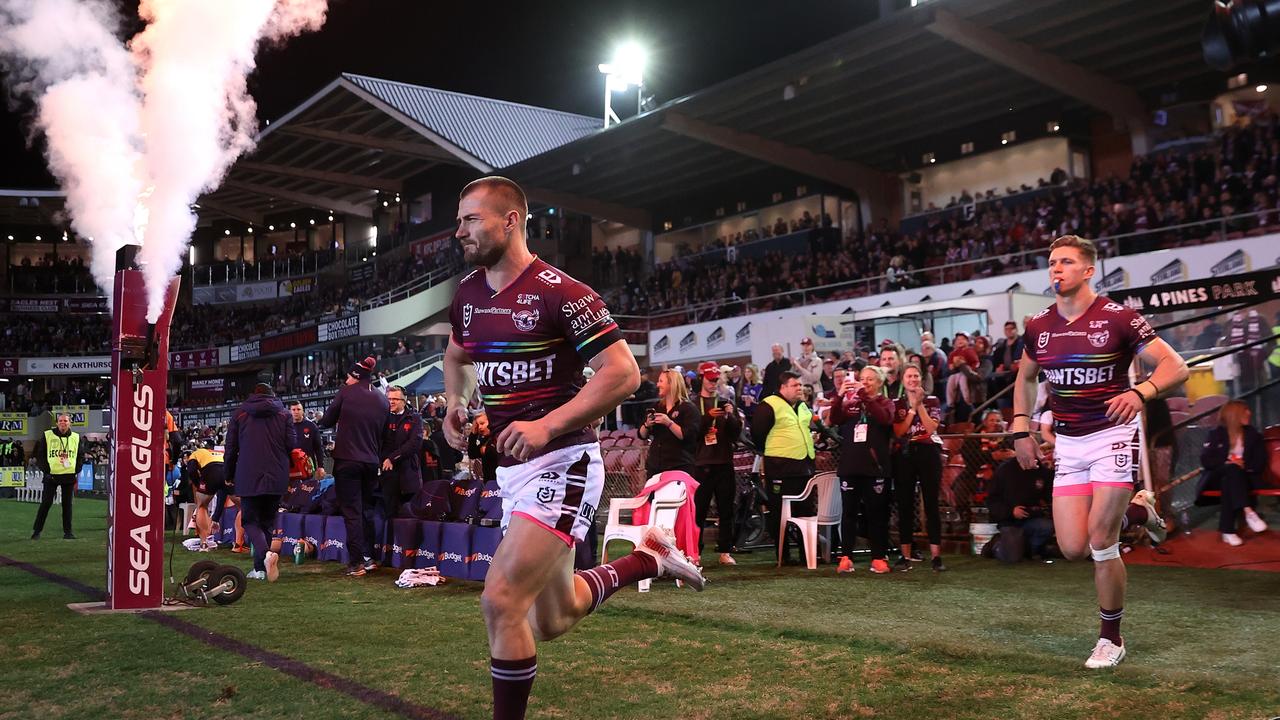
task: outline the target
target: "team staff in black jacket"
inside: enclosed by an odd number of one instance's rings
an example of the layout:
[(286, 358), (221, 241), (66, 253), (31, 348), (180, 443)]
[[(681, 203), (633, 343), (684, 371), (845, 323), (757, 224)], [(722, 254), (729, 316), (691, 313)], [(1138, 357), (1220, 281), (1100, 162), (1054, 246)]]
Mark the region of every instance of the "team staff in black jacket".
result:
[(295, 436), (298, 447), (304, 451), (313, 461), (316, 471), (316, 478), (321, 479), (325, 477), (325, 471), (323, 466), (324, 454), (324, 441), (319, 427), (313, 422), (305, 418), (305, 410), (303, 404), (295, 399), (288, 404), (292, 417)]
[(719, 517), (717, 543), (720, 564), (736, 565), (731, 553), (734, 537), (734, 500), (737, 491), (733, 463), (734, 446), (742, 430), (743, 423), (733, 404), (718, 397), (715, 389), (721, 373), (715, 362), (705, 362), (698, 368), (703, 380), (696, 404), (701, 418), (697, 435), (695, 466), (695, 476), (699, 483), (695, 496), (697, 524), (700, 530), (699, 547), (701, 552), (701, 535), (706, 526), (707, 514), (714, 497)]
[(322, 428), (336, 427), (333, 455), (335, 485), (347, 535), (348, 565), (346, 574), (357, 578), (378, 567), (371, 557), (374, 540), (373, 516), (374, 500), (373, 490), (378, 481), (377, 473), (381, 462), (381, 436), (388, 412), (388, 403), (385, 395), (371, 387), (370, 380), (376, 365), (376, 358), (367, 357), (350, 368), (346, 382), (317, 423)]
[(890, 484), (893, 468), (891, 453), (894, 413), (894, 404), (884, 393), (885, 371), (877, 366), (866, 366), (858, 378), (846, 377), (842, 397), (832, 405), (830, 419), (833, 426), (839, 427), (842, 440), (837, 472), (840, 479), (844, 512), (841, 525), (841, 536), (844, 554), (839, 563), (838, 572), (853, 572), (852, 553), (857, 535), (856, 510), (859, 498), (863, 503), (872, 555), (871, 572), (876, 573), (890, 573), (886, 558), (889, 541)]
[(412, 498), (421, 487), (420, 453), (422, 445), (423, 423), (419, 414), (407, 406), (404, 387), (396, 385), (389, 388), (386, 394), (389, 410), (383, 432), (380, 452), (382, 459), (380, 470), (381, 492), (384, 514), (386, 539), (391, 537), (391, 521), (397, 517), (402, 503)]

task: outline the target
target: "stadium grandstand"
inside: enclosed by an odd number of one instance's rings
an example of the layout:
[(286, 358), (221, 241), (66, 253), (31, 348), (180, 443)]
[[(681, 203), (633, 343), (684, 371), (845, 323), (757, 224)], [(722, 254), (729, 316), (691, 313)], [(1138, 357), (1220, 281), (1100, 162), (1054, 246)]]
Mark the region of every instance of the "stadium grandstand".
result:
[[(329, 600), (339, 564), (447, 578), (436, 621), (482, 637), (475, 604), (499, 540), (501, 511), (457, 498), (496, 495), (498, 457), (479, 395), (470, 399), (463, 452), (447, 447), (445, 381), (451, 338), (460, 338), (449, 318), (470, 271), (457, 235), (460, 191), (477, 177), (509, 177), (526, 191), (529, 251), (592, 288), (607, 307), (642, 373), (639, 389), (598, 422), (604, 489), (590, 525), (588, 560), (616, 554), (630, 508), (663, 508), (654, 480), (667, 467), (652, 425), (675, 408), (661, 393), (687, 382), (689, 401), (727, 403), (742, 430), (728, 442), (729, 507), (683, 490), (672, 520), (695, 533), (679, 547), (705, 573), (708, 590), (696, 598), (658, 579), (651, 595), (623, 596), (609, 622), (635, 617), (655, 636), (633, 647), (616, 627), (589, 620), (593, 642), (618, 641), (618, 657), (566, 643), (546, 654), (578, 658), (585, 668), (612, 661), (647, 679), (659, 669), (635, 666), (632, 652), (687, 671), (689, 677), (628, 681), (624, 708), (594, 697), (599, 679), (568, 681), (562, 659), (546, 661), (529, 716), (1091, 717), (1114, 713), (1162, 717), (1262, 717), (1276, 714), (1280, 693), (1263, 686), (1280, 655), (1257, 638), (1280, 569), (1280, 81), (1264, 64), (1228, 74), (1207, 65), (1201, 35), (1210, 4), (1204, 1), (882, 0), (874, 19), (677, 98), (636, 98), (637, 113), (605, 118), (344, 71), (259, 129), (252, 149), (190, 205), (196, 219), (169, 333), (167, 394), (176, 432), (164, 550), (184, 568), (207, 552), (219, 562), (248, 565), (232, 518), (247, 511), (219, 496), (229, 515), (205, 539), (184, 459), (198, 448), (224, 448), (243, 404), (263, 387), (316, 422), (358, 378), (384, 394), (396, 389), (424, 422), (418, 491), (393, 510), (338, 507), (333, 422), (320, 427), (316, 481), (305, 504), (280, 506), (276, 537), (302, 568), (287, 568), (285, 582), (250, 586), (236, 613), (265, 628), (293, 621), (251, 605), (256, 591), (285, 604), (302, 593)], [(1188, 380), (1144, 404), (1131, 491), (1149, 492), (1169, 537), (1126, 524), (1117, 552), (1129, 567), (1136, 642), (1119, 681), (1081, 676), (1082, 638), (1092, 631), (1089, 561), (1067, 565), (1049, 522), (1049, 543), (1035, 543), (1024, 503), (1008, 503), (1019, 441), (1031, 433), (1052, 448), (1055, 405), (1045, 375), (1034, 408), (1015, 405), (1019, 362), (1050, 339), (1023, 333), (1056, 299), (1049, 247), (1064, 236), (1091, 239), (1098, 250), (1092, 286), (1114, 312), (1139, 313), (1186, 367)], [(40, 567), (55, 568), (59, 555), (16, 547), (38, 503), (54, 494), (48, 460), (34, 457), (66, 413), (90, 458), (76, 477), (77, 534), (101, 538), (112, 465), (113, 349), (120, 352), (108, 288), (91, 274), (93, 242), (74, 231), (67, 195), (56, 187), (0, 189), (0, 573), (9, 581), (23, 569), (15, 650), (51, 642)], [(391, 717), (488, 717), (480, 649), (465, 658), (450, 648), (428, 663), (433, 676), (466, 675), (462, 698), (377, 677), (391, 660), (321, 637), (313, 648), (268, 632), (236, 651), (328, 689), (349, 684), (333, 717), (358, 715), (370, 706)], [(904, 367), (919, 368), (923, 393), (934, 401), (938, 459), (933, 485), (897, 478), (913, 452), (911, 424), (891, 429), (894, 502), (838, 491), (865, 414), (841, 421), (848, 385), (868, 367), (905, 402)], [(813, 497), (824, 501), (793, 527), (800, 561), (785, 558), (792, 501), (769, 483), (765, 435), (753, 436), (753, 416), (792, 370), (803, 386)], [(289, 715), (292, 701), (264, 695), (260, 678), (217, 656), (227, 717)], [(1240, 491), (1203, 484), (1221, 463), (1204, 449), (1255, 427), (1261, 462)], [(364, 563), (348, 555), (344, 508), (382, 533)], [(420, 606), (363, 585), (349, 602), (391, 606), (416, 624)], [(65, 588), (99, 579), (102, 557), (74, 560)], [(888, 575), (884, 588), (847, 590), (845, 570)], [(1147, 355), (1129, 370), (1138, 397), (1159, 370)], [(108, 712), (106, 702), (74, 690), (69, 715)], [(417, 650), (390, 630), (361, 638), (397, 653)], [(325, 717), (324, 690), (294, 687), (301, 706)], [(17, 690), (7, 699), (44, 714), (53, 696)], [(165, 714), (176, 704), (139, 700), (121, 716)], [(327, 625), (353, 622), (328, 607), (298, 606)], [(733, 643), (735, 668), (699, 669)], [(697, 650), (651, 649), (685, 634)], [(861, 666), (863, 675), (831, 681), (832, 668)], [(942, 701), (885, 684), (916, 682)], [(1087, 340), (1101, 349), (1109, 339), (1092, 324)], [(842, 603), (879, 608), (842, 617)], [(1226, 462), (1245, 468), (1243, 444)]]

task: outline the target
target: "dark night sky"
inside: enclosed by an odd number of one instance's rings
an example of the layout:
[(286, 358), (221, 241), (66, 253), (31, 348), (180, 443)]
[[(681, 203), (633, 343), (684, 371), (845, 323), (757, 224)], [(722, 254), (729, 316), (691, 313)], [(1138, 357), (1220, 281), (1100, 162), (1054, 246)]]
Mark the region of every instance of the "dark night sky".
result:
[[(603, 82), (596, 65), (609, 60), (616, 44), (634, 38), (649, 50), (648, 89), (660, 103), (705, 87), (875, 19), (877, 0), (791, 0), (784, 2), (757, 0), (633, 0), (582, 2), (439, 2), (435, 0), (331, 0), (328, 20), (323, 30), (262, 51), (249, 88), (258, 102), (260, 120), (278, 118), (344, 71), (357, 73), (591, 115), (601, 113)], [(27, 149), (28, 121), (23, 113), (8, 111), (0, 115), (0, 187), (43, 188), (55, 186), (39, 151)], [(121, 2), (136, 10), (136, 3)]]

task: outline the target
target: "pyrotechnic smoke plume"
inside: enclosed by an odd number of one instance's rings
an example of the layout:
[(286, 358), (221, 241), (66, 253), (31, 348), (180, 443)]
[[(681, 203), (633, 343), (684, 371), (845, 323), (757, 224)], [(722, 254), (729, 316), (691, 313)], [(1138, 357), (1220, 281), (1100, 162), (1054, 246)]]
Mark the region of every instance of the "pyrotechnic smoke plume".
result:
[(216, 188), (235, 159), (254, 146), (256, 107), (245, 86), (259, 44), (319, 28), (324, 23), (328, 0), (143, 0), (138, 12), (148, 26), (126, 45), (119, 39), (120, 17), (104, 0), (0, 0), (0, 52), (14, 94), (33, 98), (37, 104), (36, 128), (47, 136), (49, 165), (64, 189), (74, 229), (92, 240), (94, 281), (110, 295), (116, 249), (128, 242), (140, 243), (149, 301), (148, 320), (158, 318), (169, 279), (178, 271), (197, 220), (189, 207), (204, 193)]

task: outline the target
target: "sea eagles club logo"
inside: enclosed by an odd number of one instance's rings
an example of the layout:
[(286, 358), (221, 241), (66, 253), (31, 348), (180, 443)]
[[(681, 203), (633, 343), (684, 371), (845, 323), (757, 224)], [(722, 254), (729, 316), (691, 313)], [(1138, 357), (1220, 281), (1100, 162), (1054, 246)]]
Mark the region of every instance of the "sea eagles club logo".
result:
[(472, 317), (473, 309), (473, 304), (468, 303), (463, 306), (463, 324), (464, 328), (468, 327)]
[(1088, 334), (1087, 338), (1092, 345), (1097, 348), (1103, 348), (1109, 339), (1109, 331), (1102, 331), (1100, 332), (1093, 332)]
[(521, 331), (529, 331), (534, 329), (539, 318), (539, 311), (535, 309), (533, 310), (523, 310), (513, 313), (512, 318), (515, 325)]

